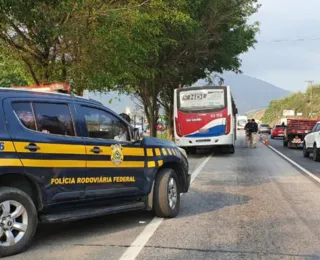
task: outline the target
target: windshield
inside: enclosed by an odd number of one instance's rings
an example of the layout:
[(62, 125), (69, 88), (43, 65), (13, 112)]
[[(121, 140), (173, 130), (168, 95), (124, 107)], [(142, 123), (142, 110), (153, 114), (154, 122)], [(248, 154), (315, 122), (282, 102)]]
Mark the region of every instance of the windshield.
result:
[(221, 88), (199, 89), (186, 90), (178, 92), (178, 110), (189, 112), (194, 111), (200, 112), (201, 111), (214, 111), (221, 110), (226, 107), (226, 94), (225, 89)]
[(247, 122), (247, 120), (243, 119), (239, 120), (238, 121), (238, 125), (241, 126), (245, 126)]
[(261, 127), (269, 127), (269, 125), (265, 124), (261, 124)]

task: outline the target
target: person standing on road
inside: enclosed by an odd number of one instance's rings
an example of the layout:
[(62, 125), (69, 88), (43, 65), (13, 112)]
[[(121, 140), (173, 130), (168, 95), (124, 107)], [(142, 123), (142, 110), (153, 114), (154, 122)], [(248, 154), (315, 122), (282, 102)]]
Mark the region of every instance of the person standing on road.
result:
[(249, 118), (247, 123), (248, 124), (246, 124), (244, 129), (246, 133), (245, 146), (245, 148), (249, 148), (247, 147), (251, 146), (252, 140), (252, 133), (251, 135), (252, 131), (251, 132), (252, 128), (252, 123), (250, 119)]
[(252, 148), (256, 148), (257, 135), (258, 129), (258, 125), (255, 121), (255, 119), (252, 119), (251, 122), (252, 131), (251, 136), (251, 140), (252, 138), (251, 142), (252, 142), (251, 146)]

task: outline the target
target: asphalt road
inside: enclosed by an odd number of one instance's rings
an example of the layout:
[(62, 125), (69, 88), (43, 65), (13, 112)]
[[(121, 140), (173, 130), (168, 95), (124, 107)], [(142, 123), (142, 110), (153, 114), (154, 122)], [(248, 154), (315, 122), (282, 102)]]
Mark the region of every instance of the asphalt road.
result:
[(319, 162), (315, 162), (313, 161), (311, 156), (308, 158), (304, 158), (302, 153), (302, 149), (291, 149), (287, 147), (283, 147), (283, 143), (282, 139), (272, 139), (274, 140), (269, 139), (270, 145), (300, 165), (318, 177), (320, 177), (320, 164)]
[[(244, 137), (239, 137), (235, 155), (217, 154), (207, 159), (207, 153), (190, 157), (191, 168), (199, 173), (192, 184), (190, 191), (182, 196), (181, 211), (177, 218), (165, 220), (155, 219), (149, 214), (139, 212), (82, 221), (61, 225), (41, 226), (29, 250), (21, 255), (8, 258), (15, 259), (49, 260), (54, 259), (125, 259), (129, 260), (170, 259), (180, 260), (197, 259), (320, 259), (320, 185), (312, 181), (270, 149), (259, 143), (257, 149), (244, 149)], [(137, 252), (137, 258), (132, 254), (125, 256), (129, 252)], [(152, 225), (157, 222), (157, 229)], [(200, 171), (198, 167), (203, 167)]]

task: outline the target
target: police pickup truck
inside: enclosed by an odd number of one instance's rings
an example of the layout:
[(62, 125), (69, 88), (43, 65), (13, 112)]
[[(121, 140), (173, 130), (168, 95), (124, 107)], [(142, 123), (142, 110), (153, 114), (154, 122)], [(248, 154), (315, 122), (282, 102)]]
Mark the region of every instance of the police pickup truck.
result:
[(0, 89), (0, 102), (2, 108), (0, 112), (0, 257), (16, 254), (26, 249), (34, 236), (38, 222), (54, 223), (70, 221), (135, 210), (152, 210), (156, 216), (171, 218), (178, 214), (180, 203), (180, 194), (189, 191), (190, 178), (186, 153), (171, 142), (149, 137), (139, 138), (138, 131), (122, 118), (98, 102), (66, 93), (44, 92), (39, 89), (10, 89)]

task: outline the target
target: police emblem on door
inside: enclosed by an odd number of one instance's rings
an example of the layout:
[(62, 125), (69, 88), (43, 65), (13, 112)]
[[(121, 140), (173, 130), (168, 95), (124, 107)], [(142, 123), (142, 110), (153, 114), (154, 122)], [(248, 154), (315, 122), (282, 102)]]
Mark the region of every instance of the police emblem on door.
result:
[(122, 150), (123, 150), (122, 146), (120, 144), (116, 144), (111, 146), (111, 161), (116, 165), (117, 165), (121, 164), (124, 158)]

